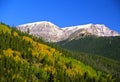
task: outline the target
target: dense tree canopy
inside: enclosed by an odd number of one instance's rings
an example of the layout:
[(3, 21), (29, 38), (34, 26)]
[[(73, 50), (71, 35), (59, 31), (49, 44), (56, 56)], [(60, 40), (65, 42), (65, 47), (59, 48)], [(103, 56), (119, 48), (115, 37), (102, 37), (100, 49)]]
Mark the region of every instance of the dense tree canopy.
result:
[(96, 70), (90, 66), (88, 65), (86, 65), (82, 62), (75, 59), (71, 57), (68, 57), (66, 52), (63, 51), (49, 46), (47, 46), (51, 44), (46, 44), (43, 40), (39, 39), (36, 38), (25, 33), (23, 33), (19, 31), (14, 28), (10, 28), (7, 26), (3, 24), (0, 24), (0, 81), (3, 82), (113, 82), (117, 79), (110, 74), (105, 73), (101, 71)]

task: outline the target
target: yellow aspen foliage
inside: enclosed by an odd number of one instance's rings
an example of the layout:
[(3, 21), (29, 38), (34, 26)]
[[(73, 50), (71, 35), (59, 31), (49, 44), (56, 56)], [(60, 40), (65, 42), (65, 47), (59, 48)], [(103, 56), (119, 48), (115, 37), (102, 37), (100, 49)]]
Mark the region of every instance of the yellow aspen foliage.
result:
[[(34, 56), (38, 54), (42, 54), (50, 56), (54, 53), (55, 49), (52, 49), (46, 45), (38, 43), (37, 42), (37, 46), (33, 46), (32, 53)], [(48, 48), (52, 50), (52, 52), (49, 50), (48, 49)], [(33, 43), (35, 44), (34, 41)]]
[(49, 56), (53, 55), (52, 54), (51, 52), (45, 49), (44, 48), (42, 52), (44, 53), (42, 54), (45, 54)]
[(86, 66), (86, 70), (90, 70), (86, 72), (89, 72), (87, 73), (91, 75), (91, 77), (97, 76), (96, 75), (96, 71), (91, 68), (90, 66)]
[(54, 48), (48, 47), (48, 46), (44, 44), (38, 43), (34, 41), (30, 38), (25, 36), (23, 36), (23, 40), (25, 40), (29, 42), (33, 42), (32, 43), (33, 48), (32, 49), (28, 48), (31, 52), (32, 50), (32, 55), (38, 57), (39, 57), (40, 54), (45, 55), (51, 56), (55, 53), (58, 53), (59, 55), (63, 54), (58, 52), (60, 51), (56, 51)]
[(10, 57), (11, 56), (13, 56), (14, 51), (10, 48), (6, 49), (8, 50), (3, 50), (3, 54)]
[(18, 56), (15, 56), (14, 59), (16, 62), (21, 61), (23, 60)]
[(18, 33), (17, 32), (13, 32), (13, 36), (17, 37), (18, 35)]
[(78, 74), (82, 76), (84, 72), (83, 72), (81, 68), (77, 67), (72, 69), (76, 75), (77, 74)]
[(0, 35), (2, 33), (6, 33), (11, 34), (11, 29), (4, 25), (0, 24)]
[(67, 68), (64, 61), (58, 61), (57, 64), (58, 67), (64, 70), (67, 69)]
[(31, 42), (32, 44), (33, 40), (29, 37), (25, 36), (23, 36), (23, 40), (28, 41), (26, 42)]
[(76, 75), (74, 70), (70, 69), (67, 69), (66, 72), (68, 76), (76, 77), (74, 76)]
[(50, 66), (46, 65), (43, 70), (50, 72), (53, 74), (55, 74), (56, 70), (53, 66)]
[(32, 56), (37, 58), (41, 55), (45, 55), (40, 53), (42, 52), (38, 49), (34, 47), (35, 48), (30, 48), (28, 49), (32, 51)]
[[(20, 57), (21, 55), (21, 53), (17, 51), (14, 51), (10, 48), (6, 49), (8, 50), (3, 50), (3, 54), (7, 57), (12, 57), (16, 62), (21, 61), (21, 62), (25, 62), (27, 60), (25, 60)], [(13, 56), (13, 54), (14, 54), (14, 55)]]
[(32, 56), (38, 58), (40, 54), (38, 52), (34, 52), (33, 51)]

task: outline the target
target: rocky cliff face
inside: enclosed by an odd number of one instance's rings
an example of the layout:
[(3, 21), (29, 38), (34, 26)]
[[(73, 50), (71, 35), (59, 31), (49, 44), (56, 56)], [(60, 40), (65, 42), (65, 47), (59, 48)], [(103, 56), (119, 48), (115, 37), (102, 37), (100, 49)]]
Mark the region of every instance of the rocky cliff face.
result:
[(52, 42), (58, 42), (69, 38), (69, 39), (73, 40), (71, 39), (75, 39), (77, 38), (82, 36), (80, 35), (92, 35), (105, 37), (114, 36), (119, 36), (119, 33), (115, 32), (116, 31), (111, 30), (104, 25), (98, 24), (94, 24), (96, 25), (91, 24), (81, 25), (68, 27), (62, 28), (59, 27), (50, 22), (46, 21), (41, 21), (43, 22), (37, 22), (25, 24), (17, 26), (17, 30), (18, 29), (24, 32), (28, 32), (28, 33), (33, 35), (37, 37), (40, 37), (47, 41)]

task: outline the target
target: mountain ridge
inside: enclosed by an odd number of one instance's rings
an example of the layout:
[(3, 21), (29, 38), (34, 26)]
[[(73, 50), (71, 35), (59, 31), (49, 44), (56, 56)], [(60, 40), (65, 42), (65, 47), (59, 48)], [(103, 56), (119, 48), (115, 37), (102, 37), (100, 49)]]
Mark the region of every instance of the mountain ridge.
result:
[[(71, 37), (71, 35), (75, 35), (71, 38), (73, 39), (77, 39), (73, 37), (77, 37), (75, 36), (80, 37), (82, 33), (82, 35), (83, 35), (87, 33), (88, 34), (94, 35), (99, 37), (103, 37), (116, 36), (120, 36), (120, 34), (117, 32), (110, 29), (104, 25), (100, 24), (90, 24), (80, 25), (67, 27), (61, 28), (54, 24), (48, 21), (40, 21), (42, 22), (37, 22), (29, 23), (17, 26), (17, 29), (22, 31), (24, 32), (28, 32), (29, 30), (29, 34), (34, 35), (37, 37), (40, 37), (49, 42), (57, 42), (65, 40)], [(77, 35), (73, 33), (76, 33), (77, 31)]]
[(35, 35), (36, 37), (40, 37), (44, 39), (45, 40), (52, 42), (60, 41), (62, 39), (63, 31), (62, 29), (61, 29), (57, 26), (50, 22), (42, 21), (44, 22), (39, 22), (31, 23), (20, 25), (18, 26), (18, 30), (20, 30), (24, 32), (27, 32), (29, 29), (29, 34)]

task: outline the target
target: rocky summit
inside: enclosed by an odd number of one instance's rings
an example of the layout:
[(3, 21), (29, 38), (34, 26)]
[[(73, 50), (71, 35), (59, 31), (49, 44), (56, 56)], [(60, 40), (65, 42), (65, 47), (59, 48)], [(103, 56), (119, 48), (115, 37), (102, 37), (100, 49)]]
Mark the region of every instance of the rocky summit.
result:
[(110, 29), (104, 25), (98, 24), (89, 24), (81, 25), (66, 27), (63, 28), (59, 27), (56, 25), (50, 22), (46, 21), (41, 21), (43, 22), (39, 22), (29, 23), (17, 26), (17, 29), (22, 31), (23, 32), (28, 32), (28, 33), (37, 37), (40, 37), (49, 42), (58, 42), (63, 40), (70, 39), (70, 40), (75, 39), (84, 35), (94, 35), (100, 37), (118, 36), (120, 35), (119, 33)]

